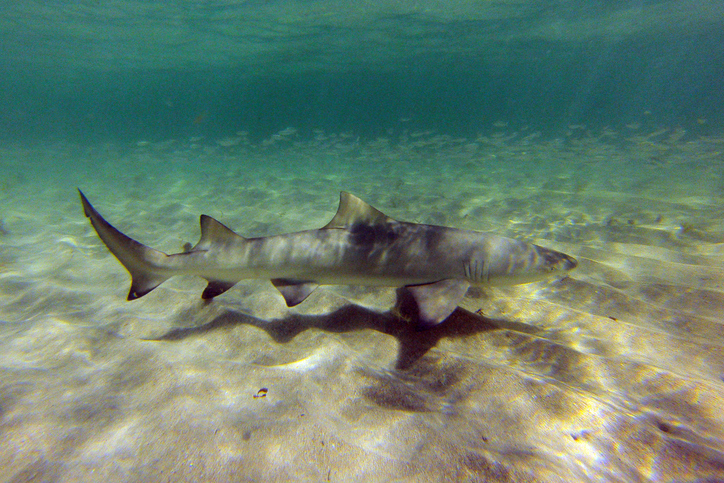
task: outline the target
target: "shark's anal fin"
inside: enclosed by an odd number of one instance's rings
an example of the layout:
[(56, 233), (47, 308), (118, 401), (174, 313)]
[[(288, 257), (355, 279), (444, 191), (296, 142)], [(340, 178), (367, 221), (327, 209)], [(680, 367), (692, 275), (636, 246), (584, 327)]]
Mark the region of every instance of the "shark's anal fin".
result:
[(318, 283), (286, 279), (272, 279), (271, 282), (275, 287), (283, 296), (288, 307), (292, 307), (297, 305), (303, 301), (318, 287)]
[(236, 282), (231, 282), (212, 280), (208, 280), (208, 284), (202, 294), (202, 299), (212, 299), (217, 296), (225, 292), (234, 286)]
[(457, 307), (465, 295), (470, 286), (469, 282), (462, 280), (450, 279), (428, 284), (411, 286), (406, 287), (412, 295), (417, 305), (419, 320), (418, 322), (421, 329), (430, 328), (440, 323), (448, 317)]

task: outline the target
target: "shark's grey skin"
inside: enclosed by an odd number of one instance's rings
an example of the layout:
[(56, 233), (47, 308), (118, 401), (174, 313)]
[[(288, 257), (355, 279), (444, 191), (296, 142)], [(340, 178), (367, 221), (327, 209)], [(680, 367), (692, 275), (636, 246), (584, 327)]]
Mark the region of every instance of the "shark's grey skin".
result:
[(396, 221), (349, 193), (341, 192), (338, 211), (330, 223), (321, 229), (257, 238), (244, 238), (209, 216), (201, 215), (201, 239), (195, 246), (182, 253), (167, 255), (127, 237), (107, 222), (80, 191), (84, 212), (106, 246), (131, 274), (132, 280), (128, 301), (142, 297), (172, 276), (193, 274), (204, 278), (209, 282), (201, 297), (208, 299), (220, 295), (242, 279), (268, 278), (282, 294), (289, 307), (301, 303), (319, 284), (350, 284), (407, 287), (416, 301), (421, 325), (431, 326), (441, 322), (457, 307), (471, 285), (506, 285), (531, 282), (566, 273), (577, 266), (576, 260), (565, 254), (517, 240), (486, 233), (445, 227)]

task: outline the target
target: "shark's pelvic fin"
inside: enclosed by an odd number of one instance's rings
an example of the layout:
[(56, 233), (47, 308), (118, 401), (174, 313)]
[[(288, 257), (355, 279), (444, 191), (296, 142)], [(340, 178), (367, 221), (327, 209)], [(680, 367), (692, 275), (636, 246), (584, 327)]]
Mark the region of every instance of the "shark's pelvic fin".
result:
[(88, 217), (99, 236), (111, 252), (121, 263), (131, 275), (132, 281), (130, 290), (127, 299), (132, 300), (142, 297), (157, 287), (171, 276), (163, 271), (160, 267), (161, 262), (168, 257), (165, 253), (155, 250), (136, 241), (120, 232), (103, 218), (95, 209), (80, 190), (78, 189), (85, 214)]
[(450, 279), (429, 284), (410, 286), (407, 287), (415, 300), (418, 310), (418, 323), (421, 329), (429, 328), (438, 324), (444, 320), (454, 311), (466, 294), (470, 284), (464, 280)]
[(319, 285), (313, 282), (300, 281), (294, 280), (277, 278), (271, 280), (272, 283), (283, 296), (288, 307), (292, 307), (297, 305), (306, 299)]
[(340, 202), (337, 212), (333, 218), (323, 229), (344, 228), (361, 223), (371, 225), (377, 225), (396, 222), (396, 221), (357, 197), (343, 190), (340, 194)]

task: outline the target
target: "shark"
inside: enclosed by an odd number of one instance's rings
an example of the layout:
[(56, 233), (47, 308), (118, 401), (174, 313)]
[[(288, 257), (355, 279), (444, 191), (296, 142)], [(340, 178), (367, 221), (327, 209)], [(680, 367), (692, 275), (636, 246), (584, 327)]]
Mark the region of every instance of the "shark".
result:
[(196, 275), (209, 282), (200, 296), (208, 300), (219, 296), (243, 279), (270, 279), (289, 307), (300, 304), (321, 285), (357, 285), (405, 288), (413, 296), (420, 328), (429, 328), (442, 322), (455, 310), (472, 286), (495, 286), (528, 283), (555, 277), (564, 278), (578, 263), (569, 255), (520, 240), (484, 232), (441, 226), (397, 221), (348, 192), (341, 192), (337, 212), (328, 224), (318, 229), (254, 238), (243, 237), (212, 217), (202, 214), (200, 218), (201, 240), (179, 253), (167, 254), (147, 246), (122, 233), (103, 218), (79, 189), (83, 211), (103, 243), (131, 275), (131, 286), (126, 300), (135, 300), (149, 293), (169, 278), (179, 275)]

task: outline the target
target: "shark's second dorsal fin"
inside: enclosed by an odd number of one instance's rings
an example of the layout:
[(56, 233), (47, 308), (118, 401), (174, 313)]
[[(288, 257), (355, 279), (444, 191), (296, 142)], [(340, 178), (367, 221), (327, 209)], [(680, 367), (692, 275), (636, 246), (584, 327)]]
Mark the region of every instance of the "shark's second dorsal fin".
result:
[(340, 194), (340, 202), (337, 212), (333, 218), (323, 229), (340, 228), (346, 228), (352, 225), (360, 223), (375, 225), (395, 222), (396, 221), (357, 197), (343, 190)]
[(217, 220), (207, 215), (200, 215), (201, 237), (199, 241), (190, 251), (206, 250), (213, 245), (223, 245), (244, 238)]

